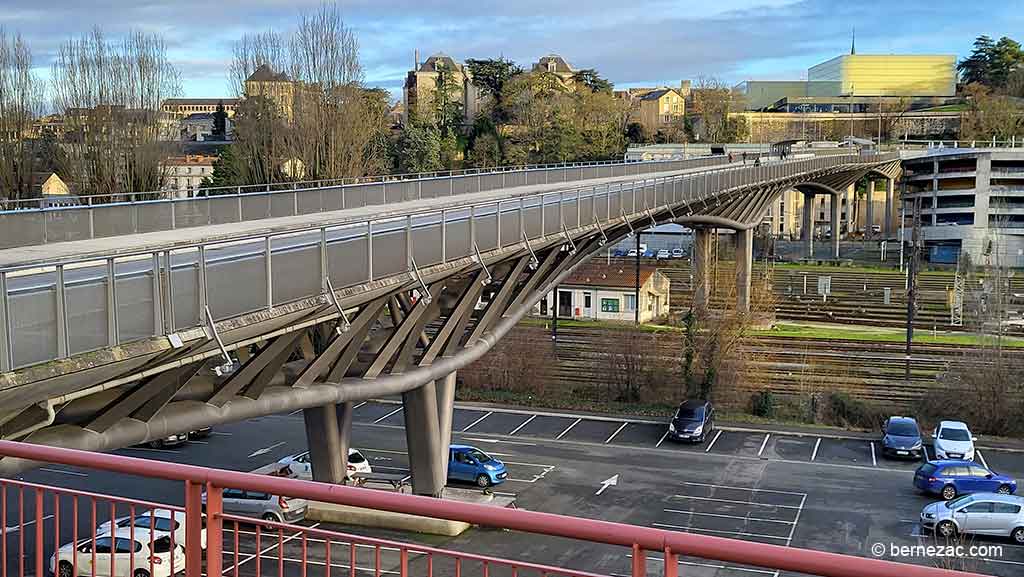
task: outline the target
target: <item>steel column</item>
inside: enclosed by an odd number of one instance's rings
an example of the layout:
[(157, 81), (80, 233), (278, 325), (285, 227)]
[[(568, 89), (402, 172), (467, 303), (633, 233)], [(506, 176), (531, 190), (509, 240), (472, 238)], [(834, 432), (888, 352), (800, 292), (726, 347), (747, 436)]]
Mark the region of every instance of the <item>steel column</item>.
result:
[(893, 233), (893, 208), (894, 198), (895, 180), (891, 178), (886, 180), (885, 209), (883, 232), (885, 238), (887, 239), (891, 237)]
[(107, 319), (108, 341), (108, 346), (116, 346), (119, 340), (118, 335), (118, 316), (116, 296), (116, 271), (115, 260), (109, 257), (106, 262), (106, 283)]
[(55, 269), (56, 307), (56, 322), (57, 354), (58, 358), (66, 358), (69, 353), (69, 343), (66, 306), (67, 307), (65, 283), (64, 278), (64, 265), (57, 265)]
[(803, 195), (803, 205), (801, 229), (801, 239), (804, 243), (804, 255), (808, 258), (813, 258), (814, 215), (814, 210), (815, 194), (805, 192)]
[(710, 279), (708, 275), (708, 268), (711, 257), (711, 231), (706, 228), (698, 227), (693, 229), (693, 245), (692, 258), (693, 280), (693, 310), (698, 313), (702, 313), (707, 310), (709, 302), (709, 296)]
[(446, 483), (447, 471), (445, 466), (447, 459), (440, 459), (442, 441), (440, 433), (436, 388), (432, 382), (403, 394), (403, 412), (413, 490), (415, 494), (437, 497), (441, 497)]
[(836, 194), (830, 196), (830, 209), (831, 231), (831, 249), (830, 253), (832, 258), (839, 259), (840, 243), (840, 195)]
[(753, 228), (744, 230), (737, 230), (735, 234), (736, 242), (735, 258), (736, 264), (736, 287), (737, 301), (736, 308), (739, 313), (750, 313), (751, 297), (751, 287), (753, 244)]
[(312, 477), (314, 481), (336, 484), (344, 483), (346, 476), (346, 466), (341, 460), (341, 432), (339, 427), (336, 405), (330, 404), (322, 406), (304, 409), (303, 416), (309, 451), (309, 459), (312, 470)]
[(867, 180), (866, 195), (866, 213), (865, 238), (870, 239), (874, 239), (873, 225), (874, 227), (874, 210), (873, 203), (876, 181), (872, 179)]

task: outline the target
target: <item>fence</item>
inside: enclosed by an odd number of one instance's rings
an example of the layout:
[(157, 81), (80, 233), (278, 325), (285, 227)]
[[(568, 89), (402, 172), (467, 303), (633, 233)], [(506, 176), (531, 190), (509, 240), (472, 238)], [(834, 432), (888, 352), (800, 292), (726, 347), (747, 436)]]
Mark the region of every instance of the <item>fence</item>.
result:
[[(183, 483), (185, 507), (181, 508), (3, 479), (0, 484), (4, 493), (3, 576), (45, 575), (50, 564), (58, 577), (70, 577), (80, 573), (142, 577), (169, 577), (184, 568), (184, 577), (252, 574), (246, 565), (254, 566), (256, 576), (293, 574), (330, 576), (333, 568), (348, 575), (452, 575), (456, 577), (506, 575), (598, 577), (590, 571), (367, 537), (223, 512), (224, 488), (325, 503), (426, 516), (528, 533), (538, 538), (567, 538), (569, 548), (580, 544), (608, 546), (631, 556), (631, 577), (648, 577), (648, 561), (660, 561), (664, 577), (677, 577), (683, 555), (826, 577), (981, 577), (971, 573), (689, 533), (485, 505), (463, 503), (382, 491), (222, 470), (0, 440), (0, 455)], [(98, 522), (118, 518), (120, 527), (112, 540), (95, 526)], [(13, 516), (7, 502), (16, 494), (17, 511)], [(7, 525), (9, 517), (17, 518), (17, 524)], [(88, 504), (83, 516), (79, 502)], [(16, 538), (17, 549), (7, 544)], [(167, 520), (161, 531), (160, 517)]]
[(11, 369), (177, 331), (327, 293), (330, 287), (344, 288), (399, 274), (417, 274), (423, 268), (470, 257), (480, 260), (483, 252), (527, 244), (554, 236), (571, 237), (570, 231), (609, 227), (646, 218), (653, 222), (654, 214), (706, 200), (727, 191), (785, 178), (793, 178), (854, 163), (891, 160), (884, 155), (815, 157), (753, 166), (731, 166), (678, 176), (644, 179), (543, 193), (446, 209), (416, 212), (379, 219), (225, 239), (214, 243), (183, 244), (156, 251), (31, 263), (0, 270), (0, 373)]

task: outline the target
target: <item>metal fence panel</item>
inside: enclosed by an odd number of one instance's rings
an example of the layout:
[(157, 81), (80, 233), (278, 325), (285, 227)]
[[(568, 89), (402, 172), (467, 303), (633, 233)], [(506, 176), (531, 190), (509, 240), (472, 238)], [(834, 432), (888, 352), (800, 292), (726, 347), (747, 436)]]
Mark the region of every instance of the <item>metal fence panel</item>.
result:
[(504, 187), (502, 179), (503, 174), (508, 174), (506, 173), (499, 173), (495, 174), (485, 174), (479, 176), (481, 190), (497, 190)]
[[(173, 325), (176, 331), (202, 324), (201, 312), (199, 307), (198, 288), (198, 272), (193, 260), (192, 264), (181, 264), (172, 268), (170, 287), (173, 297)], [(174, 255), (174, 257), (186, 257), (194, 259), (196, 251), (190, 251), (183, 255)], [(177, 258), (171, 258), (177, 263)]]
[[(135, 204), (136, 222), (136, 229), (138, 233), (143, 233), (170, 230), (175, 228), (176, 221), (175, 206), (168, 202), (156, 202), (152, 203)], [(204, 210), (208, 210), (208, 205), (203, 205)]]
[(574, 228), (579, 227), (577, 209), (577, 202), (574, 195), (562, 203), (562, 217), (559, 229), (563, 223), (566, 228)]
[(211, 224), (233, 223), (241, 221), (241, 217), (238, 198), (234, 197), (227, 197), (215, 196), (208, 199), (209, 206), (210, 220)]
[[(210, 222), (210, 217), (209, 213), (210, 205), (207, 198), (196, 198), (188, 200), (174, 203), (173, 207), (175, 227), (180, 228), (205, 225)], [(139, 216), (141, 219), (143, 211), (139, 211)]]
[(296, 196), (294, 192), (278, 192), (270, 196), (270, 217), (280, 217), (291, 216), (295, 214), (295, 210)]
[(417, 266), (421, 268), (441, 263), (442, 259), (441, 243), (442, 237), (440, 219), (440, 213), (417, 219), (413, 219), (412, 239), (413, 255)]
[(365, 186), (365, 191), (364, 206), (380, 205), (385, 203), (385, 193), (383, 184), (370, 184)]
[[(347, 287), (367, 281), (368, 276), (366, 238), (364, 236), (357, 238), (350, 238), (328, 243), (328, 269), (330, 277), (335, 288)], [(362, 231), (365, 235), (365, 226), (361, 226)]]
[(526, 184), (528, 173), (525, 171), (512, 171), (504, 173), (505, 183), (505, 187), (511, 187), (522, 186)]
[(542, 169), (532, 169), (525, 172), (526, 180), (525, 184), (530, 185), (542, 184), (546, 183), (546, 171)]
[(361, 184), (363, 185), (355, 185), (343, 188), (345, 197), (344, 201), (346, 209), (357, 208), (365, 206), (367, 203), (367, 193), (371, 185)]
[(501, 244), (503, 247), (522, 243), (522, 238), (520, 224), (520, 216), (518, 208), (518, 203), (505, 203), (501, 208), (500, 222)]
[(543, 234), (547, 235), (561, 232), (561, 225), (559, 219), (559, 209), (558, 194), (543, 196), (544, 208), (544, 229)]
[(540, 213), (541, 209), (539, 199), (529, 199), (524, 202), (523, 218), (525, 230), (528, 238), (533, 239), (542, 235), (541, 226), (541, 220)]
[(90, 208), (93, 215), (93, 232), (94, 238), (98, 238), (130, 234), (135, 232), (134, 214), (135, 210), (133, 205), (128, 204)]
[(20, 211), (12, 214), (0, 214), (0, 249), (22, 246), (43, 244), (45, 240), (44, 231), (44, 217), (41, 211)]
[[(9, 279), (11, 290), (8, 296), (13, 359), (13, 367), (19, 367), (38, 362), (57, 358), (56, 293), (53, 284), (28, 292), (12, 290), (16, 283)], [(39, 283), (53, 283), (55, 274), (51, 273), (30, 276), (32, 285)]]
[(422, 199), (423, 198), (433, 198), (449, 196), (450, 192), (450, 185), (447, 179), (431, 179), (420, 181)]
[(118, 331), (119, 343), (154, 336), (153, 312), (154, 310), (152, 270), (138, 271), (139, 262), (143, 262), (147, 265), (152, 264), (148, 261), (127, 261), (115, 263), (116, 277)]
[(49, 210), (44, 212), (47, 242), (61, 242), (79, 240), (90, 238), (90, 227), (87, 211), (76, 209), (60, 209), (56, 210)]
[(452, 178), (451, 189), (455, 195), (478, 192), (479, 182), (475, 175), (463, 176)]
[(593, 224), (594, 218), (593, 219), (594, 209), (594, 196), (585, 196), (580, 198), (580, 225), (588, 225)]
[(243, 220), (258, 220), (270, 217), (270, 208), (271, 196), (268, 194), (253, 194), (251, 195), (245, 195), (241, 197), (242, 212)]
[(451, 260), (464, 257), (471, 254), (472, 248), (469, 241), (470, 235), (468, 220), (468, 210), (460, 210), (447, 213), (446, 234), (446, 256), (447, 260)]
[(478, 208), (476, 214), (474, 227), (476, 240), (478, 248), (482, 252), (498, 248), (497, 242), (498, 222), (496, 204), (484, 207)]
[(322, 195), (322, 191), (317, 189), (304, 190), (296, 191), (297, 214), (308, 214), (321, 212), (323, 204), (321, 199)]
[(263, 240), (255, 243), (225, 247), (206, 248), (208, 305), (215, 319), (224, 319), (266, 308), (266, 277)]
[(348, 187), (336, 186), (323, 188), (321, 191), (321, 197), (322, 209), (325, 211), (334, 211), (344, 209), (343, 201), (345, 201), (345, 194)]
[(406, 234), (404, 229), (385, 232), (374, 232), (373, 239), (373, 270), (374, 278), (380, 278), (408, 270), (408, 265), (406, 253)]
[(319, 232), (315, 235), (304, 235), (300, 237), (289, 237), (272, 239), (272, 252), (273, 298), (275, 305), (310, 297), (321, 293)]
[[(78, 283), (66, 283), (66, 295), (68, 323), (69, 354), (75, 354), (108, 346), (107, 299), (107, 286), (106, 277)], [(105, 267), (98, 267), (98, 274), (105, 274)]]

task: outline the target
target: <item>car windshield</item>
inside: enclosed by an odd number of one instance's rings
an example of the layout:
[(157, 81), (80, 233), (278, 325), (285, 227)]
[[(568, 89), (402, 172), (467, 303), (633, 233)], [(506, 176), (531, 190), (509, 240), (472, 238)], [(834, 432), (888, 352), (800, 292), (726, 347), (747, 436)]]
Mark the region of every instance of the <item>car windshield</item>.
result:
[(704, 410), (704, 406), (687, 407), (689, 406), (683, 406), (678, 409), (676, 418), (683, 421), (698, 421), (703, 419)]
[(362, 454), (356, 451), (349, 454), (348, 459), (348, 463), (362, 463), (366, 461)]
[(939, 439), (954, 441), (970, 441), (971, 439), (967, 430), (955, 428), (945, 428), (940, 431)]
[(965, 495), (949, 501), (945, 503), (946, 508), (950, 509), (954, 509), (959, 507), (970, 503), (974, 501), (975, 497), (972, 495)]
[(483, 452), (477, 449), (471, 449), (467, 451), (468, 455), (479, 462), (483, 463), (492, 460), (490, 456)]
[(886, 431), (888, 435), (911, 437), (915, 437), (919, 435), (918, 429), (916, 425), (912, 423), (903, 421), (891, 422)]

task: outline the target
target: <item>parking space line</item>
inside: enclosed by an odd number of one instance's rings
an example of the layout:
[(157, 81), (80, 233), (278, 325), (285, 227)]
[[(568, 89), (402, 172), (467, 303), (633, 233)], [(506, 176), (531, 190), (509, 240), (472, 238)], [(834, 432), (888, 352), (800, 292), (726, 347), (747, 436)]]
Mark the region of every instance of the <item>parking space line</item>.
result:
[(88, 474), (68, 470), (58, 469), (52, 468), (42, 467), (37, 470), (55, 473), (76, 476), (84, 477), (88, 477)]
[(353, 407), (353, 411), (367, 404), (367, 401), (363, 401)]
[(379, 423), (392, 416), (402, 411), (404, 409), (401, 407), (373, 421), (374, 424)]
[(708, 445), (705, 450), (706, 453), (710, 451), (715, 443), (721, 435), (723, 431), (722, 429), (719, 429), (715, 436), (712, 440)]
[(770, 436), (770, 432), (766, 434), (759, 449), (758, 454), (759, 458), (761, 456), (765, 448)]
[(576, 421), (571, 424), (556, 437), (556, 441), (560, 439), (565, 435), (574, 427), (580, 422), (582, 421), (582, 418), (577, 418)]
[(734, 515), (689, 511), (670, 509), (663, 509), (663, 511), (667, 513), (697, 515), (721, 518), (738, 519), (748, 521), (776, 523), (790, 525), (795, 524), (795, 521), (790, 521)]
[(508, 436), (513, 436), (523, 428), (537, 417), (537, 415), (532, 415), (522, 423), (519, 425), (508, 434)]
[(464, 428), (461, 432), (467, 432), (473, 427), (485, 419), (493, 414), (493, 412), (488, 412)]
[[(677, 559), (678, 564), (699, 567), (703, 567), (721, 570), (743, 571), (754, 573), (771, 575), (775, 575), (779, 572), (769, 570), (731, 566), (691, 561), (686, 561), (682, 559)], [(646, 557), (649, 561), (665, 563), (663, 557), (651, 554)], [(611, 573), (611, 577), (634, 577), (631, 575), (626, 575)], [(631, 553), (624, 556), (629, 559), (633, 559)]]
[(609, 444), (614, 438), (617, 435), (628, 425), (628, 422), (623, 422), (621, 426), (605, 440), (604, 444)]
[(691, 499), (704, 501), (708, 501), (755, 506), (771, 508), (799, 509), (799, 506), (789, 505), (779, 505), (746, 501), (733, 500), (707, 497), (703, 497), (683, 495), (676, 494), (672, 497), (683, 499)]
[(744, 490), (755, 492), (762, 492), (798, 496), (806, 496), (806, 493), (789, 491), (765, 489), (758, 488), (715, 484), (686, 481), (684, 481), (680, 484), (688, 485), (727, 489)]
[(175, 454), (180, 454), (180, 451), (176, 450), (163, 449), (146, 447), (126, 447), (122, 450), (140, 451)]
[(975, 453), (977, 457), (981, 462), (982, 465), (987, 469), (989, 468), (981, 452), (981, 451), (976, 449), (976, 453)]
[(821, 438), (819, 437), (816, 442), (813, 450), (812, 455), (810, 460), (813, 461), (815, 460), (819, 447), (821, 443)]
[(668, 436), (668, 432), (666, 429), (666, 431), (658, 442), (655, 446), (655, 448), (656, 448), (660, 447), (667, 437)]
[(693, 527), (689, 527), (660, 523), (651, 523), (655, 527), (681, 530), (687, 532), (703, 532), (751, 537), (772, 539), (781, 540), (786, 540), (786, 537), (763, 534), (745, 532), (741, 531), (732, 531), (708, 529)]
[(877, 466), (877, 462), (876, 458), (874, 442), (869, 442), (869, 445), (871, 450), (872, 462), (873, 466)]
[(923, 445), (922, 446), (922, 450), (924, 454), (925, 460), (925, 461), (929, 461), (930, 459), (929, 455), (928, 454), (927, 447)]
[(790, 546), (803, 508), (805, 504), (806, 498), (806, 493), (802, 498), (791, 528), (790, 533), (786, 541), (786, 546)]
[[(300, 528), (300, 530), (279, 542), (275, 542), (262, 551), (249, 555), (244, 559), (239, 561), (232, 567), (225, 567), (222, 572), (222, 575), (226, 574), (236, 568), (256, 558), (257, 556), (261, 558), (268, 552), (293, 540), (303, 535), (303, 532)], [(308, 527), (310, 529), (314, 529), (320, 525), (320, 523), (316, 523)]]

